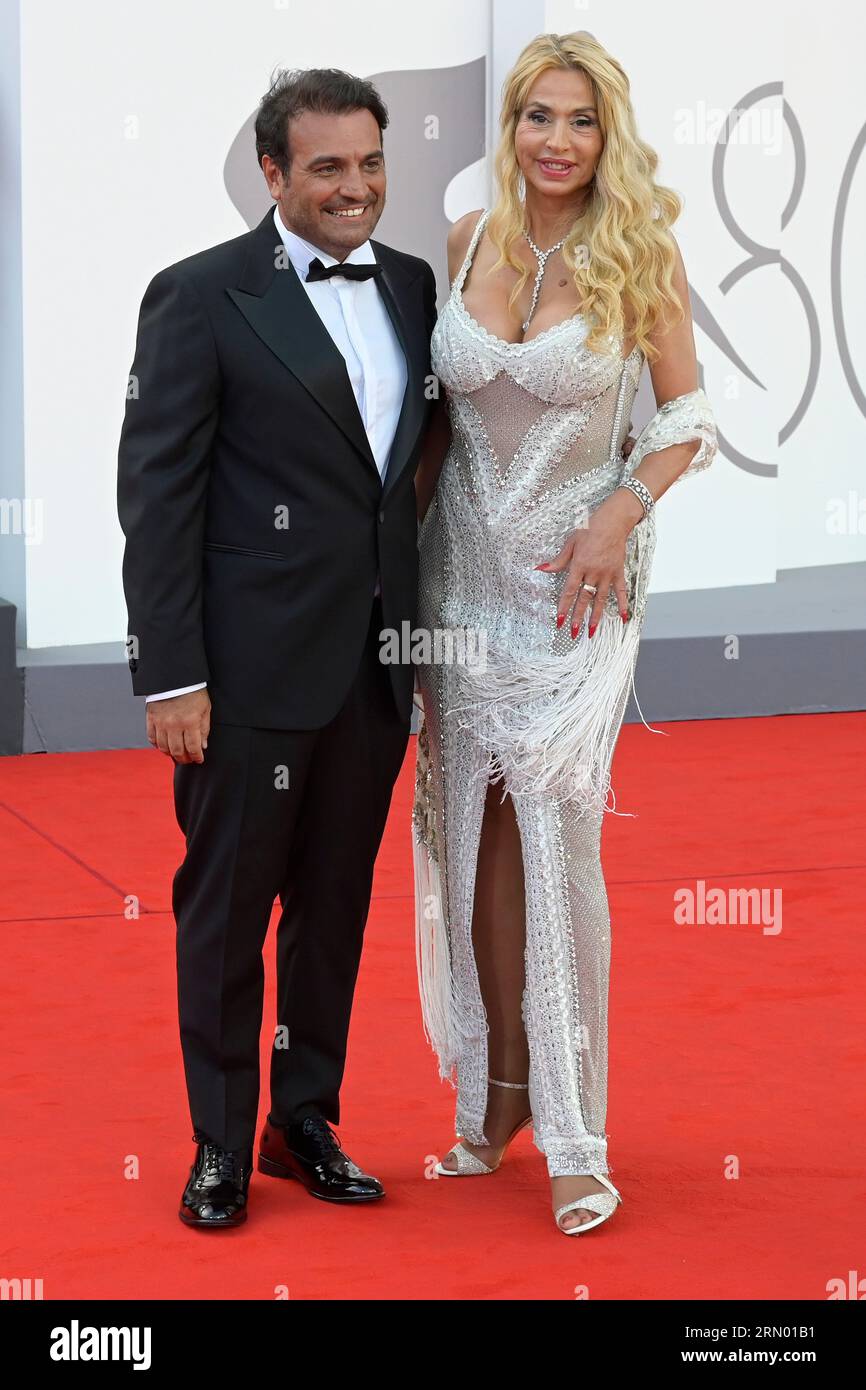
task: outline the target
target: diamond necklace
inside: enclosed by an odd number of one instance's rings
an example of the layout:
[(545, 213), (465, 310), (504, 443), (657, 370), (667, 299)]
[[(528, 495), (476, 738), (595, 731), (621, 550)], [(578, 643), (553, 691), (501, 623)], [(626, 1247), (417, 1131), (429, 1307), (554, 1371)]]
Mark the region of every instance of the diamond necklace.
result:
[(536, 307), (547, 260), (552, 254), (563, 246), (567, 237), (563, 237), (556, 245), (544, 252), (540, 250), (532, 239), (528, 231), (524, 229), (524, 234), (539, 263), (539, 267), (536, 275), (531, 305), (528, 317), (522, 325), (525, 334)]

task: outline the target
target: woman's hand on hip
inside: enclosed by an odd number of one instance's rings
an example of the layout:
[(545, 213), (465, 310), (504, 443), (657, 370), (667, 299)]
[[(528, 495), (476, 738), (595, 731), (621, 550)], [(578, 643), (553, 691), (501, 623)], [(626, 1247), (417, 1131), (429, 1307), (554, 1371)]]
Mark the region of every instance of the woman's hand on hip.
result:
[[(629, 491), (614, 493), (594, 510), (585, 526), (580, 526), (568, 536), (560, 552), (553, 558), (535, 567), (546, 572), (568, 571), (557, 609), (557, 627), (561, 627), (570, 614), (572, 637), (576, 637), (586, 613), (590, 610), (589, 636), (593, 635), (604, 612), (609, 593), (615, 593), (622, 622), (629, 618), (625, 571), (625, 546), (630, 531), (643, 514), (640, 503)], [(585, 584), (593, 585), (597, 593), (581, 587)]]

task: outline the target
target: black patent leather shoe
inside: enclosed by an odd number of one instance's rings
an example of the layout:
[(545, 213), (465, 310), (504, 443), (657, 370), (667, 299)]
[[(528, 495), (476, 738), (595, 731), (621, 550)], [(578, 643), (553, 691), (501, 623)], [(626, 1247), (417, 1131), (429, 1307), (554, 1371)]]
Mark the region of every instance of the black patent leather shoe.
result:
[(312, 1196), (331, 1202), (354, 1203), (376, 1200), (385, 1195), (383, 1186), (377, 1178), (364, 1173), (343, 1151), (335, 1134), (322, 1115), (313, 1115), (285, 1125), (275, 1125), (269, 1117), (261, 1135), (258, 1159), (258, 1172), (270, 1176), (300, 1180)]
[(209, 1141), (199, 1142), (195, 1161), (190, 1170), (190, 1176), (182, 1196), (179, 1214), (181, 1221), (198, 1228), (217, 1229), (237, 1226), (247, 1220), (247, 1198), (252, 1169), (252, 1148), (228, 1151)]

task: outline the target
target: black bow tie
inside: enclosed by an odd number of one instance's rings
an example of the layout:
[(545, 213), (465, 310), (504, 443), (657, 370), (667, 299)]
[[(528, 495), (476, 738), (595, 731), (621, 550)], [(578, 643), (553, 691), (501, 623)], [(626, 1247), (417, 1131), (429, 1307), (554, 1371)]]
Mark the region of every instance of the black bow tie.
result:
[(307, 282), (327, 279), (337, 275), (353, 280), (364, 280), (380, 275), (382, 268), (379, 263), (356, 264), (352, 263), (337, 263), (327, 268), (323, 264), (318, 258), (314, 258), (310, 263), (309, 269), (306, 278)]

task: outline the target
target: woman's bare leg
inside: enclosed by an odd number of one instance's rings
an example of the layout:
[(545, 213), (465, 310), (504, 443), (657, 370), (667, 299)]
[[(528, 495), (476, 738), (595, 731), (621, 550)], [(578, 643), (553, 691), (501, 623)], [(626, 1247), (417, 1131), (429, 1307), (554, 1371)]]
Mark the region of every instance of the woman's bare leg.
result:
[[(495, 1079), (515, 1083), (528, 1083), (529, 1051), (522, 1016), (522, 1002), (525, 983), (525, 897), (521, 843), (511, 797), (501, 800), (501, 786), (488, 784), (476, 870), (472, 926), (473, 949), (488, 1022), (488, 1074)], [(490, 1085), (483, 1133), (490, 1141), (489, 1147), (464, 1143), (468, 1149), (493, 1167), (515, 1125), (530, 1114), (528, 1090)], [(442, 1164), (456, 1170), (456, 1159), (449, 1154)]]

